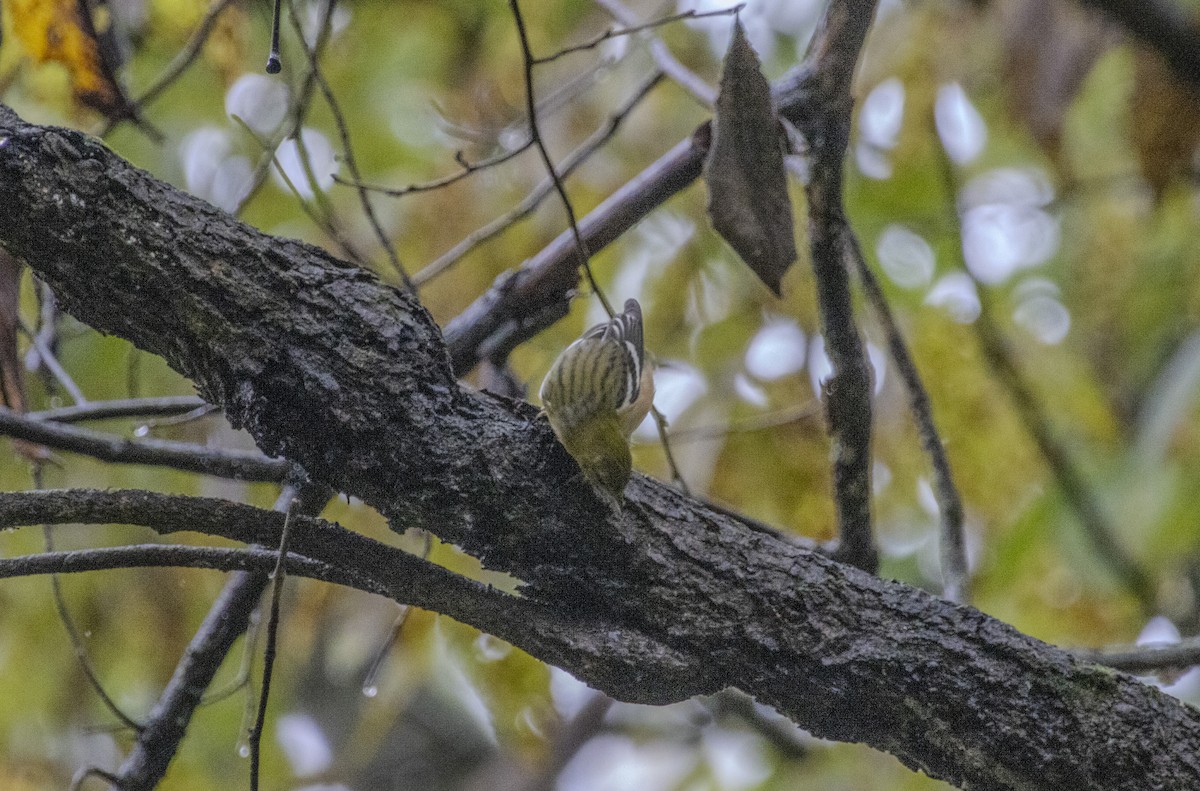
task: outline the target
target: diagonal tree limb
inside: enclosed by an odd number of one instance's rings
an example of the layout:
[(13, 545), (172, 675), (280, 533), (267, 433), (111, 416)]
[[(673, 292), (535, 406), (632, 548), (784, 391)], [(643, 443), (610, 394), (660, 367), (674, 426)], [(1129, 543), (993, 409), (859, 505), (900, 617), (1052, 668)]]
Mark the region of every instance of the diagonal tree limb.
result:
[[(978, 612), (834, 562), (717, 512), (641, 476), (633, 480), (622, 516), (601, 508), (548, 428), (531, 422), (533, 407), (461, 389), (436, 326), (413, 298), (315, 247), (267, 236), (143, 173), (79, 133), (31, 125), (0, 107), (0, 243), (45, 278), (76, 317), (163, 356), (234, 422), (249, 429), (265, 451), (299, 462), (316, 481), (360, 497), (389, 516), (397, 528), (424, 528), (523, 581), (520, 599), (468, 585), (457, 598), (431, 591), (425, 605), (492, 632), (619, 699), (659, 704), (736, 685), (821, 737), (869, 743), (938, 778), (979, 789), (1192, 787), (1200, 772), (1200, 713), (1132, 679), (1087, 665)], [(339, 533), (326, 550), (370, 576), (427, 567), (386, 563), (376, 548)], [(514, 624), (506, 609), (518, 602), (535, 614)], [(298, 529), (295, 547), (314, 541), (326, 534)], [(81, 509), (70, 521), (120, 518)], [(239, 526), (236, 511), (220, 519), (221, 530)], [(255, 531), (240, 540), (269, 543), (272, 536)]]

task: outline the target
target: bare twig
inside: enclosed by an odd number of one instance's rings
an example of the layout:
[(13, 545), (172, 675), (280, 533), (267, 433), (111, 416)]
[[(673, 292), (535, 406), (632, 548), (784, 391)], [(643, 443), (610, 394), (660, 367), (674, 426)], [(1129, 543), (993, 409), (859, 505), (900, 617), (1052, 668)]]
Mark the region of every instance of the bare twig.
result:
[(121, 791), (121, 787), (119, 779), (117, 776), (96, 766), (82, 767), (75, 775), (69, 787), (69, 791), (79, 791), (87, 778), (94, 776), (104, 780), (108, 785)]
[(258, 791), (261, 753), (261, 736), (264, 727), (276, 650), (282, 591), (285, 578), (284, 562), (290, 541), (290, 528), (295, 501), (291, 501), (285, 511), (276, 564), (271, 575), (272, 585), (262, 680), (255, 722), (250, 731), (248, 741), (250, 749), (250, 791)]
[(809, 756), (811, 752), (804, 733), (793, 724), (785, 719), (766, 716), (760, 711), (752, 697), (735, 688), (728, 688), (708, 699), (714, 715), (718, 717), (735, 717), (750, 727), (783, 755), (792, 760), (800, 760)]
[[(249, 187), (232, 211), (234, 215), (240, 214), (245, 205), (253, 198), (265, 181), (275, 160), (276, 148), (289, 136), (296, 137), (301, 134), (303, 123), (315, 89), (315, 80), (312, 70), (308, 69), (304, 80), (299, 90), (293, 92), (293, 100), (288, 110), (289, 121), (282, 123), (269, 142), (265, 145), (251, 178)], [(333, 0), (326, 0), (317, 39), (313, 48), (318, 60), (328, 38), (333, 8)]]
[(450, 186), (479, 172), (509, 161), (528, 150), (533, 144), (532, 139), (526, 139), (519, 146), (492, 157), (473, 163), (467, 160), (461, 151), (456, 153), (455, 160), (462, 168), (458, 172), (426, 182), (413, 184), (398, 188), (389, 187), (363, 182), (356, 175), (352, 180), (335, 175), (334, 180), (344, 185), (353, 186), (392, 197), (401, 197), (415, 193), (434, 191)]
[(909, 395), (909, 404), (924, 450), (930, 459), (941, 528), (940, 543), (943, 596), (954, 602), (965, 603), (970, 601), (970, 578), (963, 524), (964, 516), (962, 503), (942, 441), (936, 427), (928, 394), (879, 283), (868, 266), (856, 237), (850, 233), (846, 239), (847, 256), (857, 272), (868, 300), (887, 337), (890, 354)]
[[(413, 280), (419, 287), (446, 271), (479, 245), (499, 235), (517, 222), (531, 214), (537, 207), (554, 189), (553, 179), (548, 176), (520, 202), (509, 211), (470, 234), (414, 275)], [(655, 73), (645, 80), (624, 104), (614, 112), (605, 125), (597, 129), (577, 148), (564, 159), (560, 166), (560, 176), (565, 179), (594, 153), (614, 136), (623, 122), (661, 80), (662, 74)]]
[(0, 407), (0, 434), (22, 439), (60, 450), (78, 453), (109, 462), (163, 466), (222, 477), (252, 481), (281, 481), (291, 468), (290, 461), (267, 457), (255, 451), (221, 450), (185, 443), (151, 439), (130, 439), (78, 427), (36, 420)]
[[(214, 30), (221, 14), (233, 4), (234, 0), (213, 0), (208, 9), (185, 46), (166, 68), (161, 76), (131, 103), (139, 112), (156, 99), (180, 77), (192, 64), (198, 56)], [(126, 117), (117, 117), (109, 120), (98, 136), (105, 138), (122, 122), (130, 119)]]
[(1081, 659), (1135, 674), (1152, 673), (1163, 670), (1184, 669), (1200, 665), (1200, 636), (1172, 644), (1152, 644), (1129, 647), (1097, 649), (1077, 649), (1072, 652)]
[[(333, 91), (320, 68), (316, 51), (308, 46), (303, 37), (303, 31), (291, 0), (289, 0), (289, 10), (294, 27), (309, 63), (309, 67), (314, 75), (333, 117), (341, 140), (343, 157), (356, 185), (361, 180), (361, 176), (350, 138), (348, 125)], [(415, 293), (415, 288), (406, 270), (400, 261), (393, 244), (384, 231), (371, 203), (367, 190), (359, 184), (356, 190), (364, 213), (370, 225), (394, 270), (409, 291)]]
[(86, 404), (88, 400), (73, 379), (61, 364), (47, 342), (42, 338), (40, 333), (29, 327), (24, 320), (18, 317), (19, 325), (22, 330), (30, 340), (31, 344), (37, 352), (40, 364), (44, 365), (58, 383), (67, 393), (76, 405)]
[[(672, 80), (680, 86), (703, 106), (710, 109), (714, 106), (716, 99), (716, 90), (695, 73), (678, 61), (664, 42), (653, 35), (650, 39), (650, 52), (659, 68)], [(618, 0), (596, 0), (596, 3), (621, 23), (630, 26), (638, 25), (638, 18), (634, 12)]]
[(509, 4), (514, 18), (523, 55), (527, 118), (529, 127), (530, 137), (561, 200), (574, 242), (577, 256), (577, 266), (581, 266), (594, 292), (610, 318), (615, 315), (614, 311), (592, 273), (590, 263), (590, 252), (579, 230), (575, 210), (541, 136), (538, 123), (533, 72), (536, 62), (532, 52), (524, 20), (520, 10), (519, 0), (510, 0)]
[(142, 418), (162, 416), (176, 416), (207, 406), (204, 400), (195, 396), (175, 396), (150, 398), (101, 401), (94, 401), (79, 405), (35, 412), (26, 413), (25, 417), (29, 420), (68, 423), (119, 418)]
[(650, 30), (679, 21), (691, 19), (699, 19), (709, 17), (735, 15), (745, 7), (744, 2), (728, 8), (704, 12), (691, 10), (665, 17), (645, 23), (635, 24), (622, 29), (608, 29), (587, 42), (565, 48), (547, 56), (543, 56), (534, 60), (535, 65), (550, 63), (570, 54), (593, 49), (604, 42), (619, 37), (626, 36)]
[[(122, 710), (107, 692), (90, 660), (83, 638), (69, 610), (62, 590), (61, 581), (57, 574), (50, 574), (52, 595), (58, 616), (66, 632), (79, 665), (89, 684), (112, 715), (126, 727), (138, 732), (143, 727)], [(45, 522), (42, 526), (45, 550), (49, 554), (54, 551), (53, 526)], [(43, 479), (41, 465), (35, 465), (33, 469), (33, 478), (34, 488), (40, 491), (43, 487)]]
[(809, 402), (773, 412), (755, 416), (729, 424), (686, 427), (671, 429), (669, 435), (673, 443), (702, 441), (721, 438), (731, 435), (752, 433), (776, 428), (793, 424), (811, 418), (820, 414), (821, 408), (818, 402)]

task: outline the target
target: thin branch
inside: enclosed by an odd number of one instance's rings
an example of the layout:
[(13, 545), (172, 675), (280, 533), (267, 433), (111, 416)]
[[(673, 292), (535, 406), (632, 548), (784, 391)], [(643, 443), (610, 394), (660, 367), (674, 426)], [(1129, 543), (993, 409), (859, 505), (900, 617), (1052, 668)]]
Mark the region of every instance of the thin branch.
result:
[(19, 325), (22, 331), (30, 340), (31, 344), (38, 354), (40, 364), (45, 366), (57, 382), (67, 393), (76, 405), (87, 404), (88, 400), (73, 379), (58, 360), (50, 346), (45, 342), (40, 333), (29, 327), (24, 320), (18, 317)]
[[(469, 234), (457, 244), (414, 275), (413, 279), (418, 287), (445, 272), (478, 246), (501, 234), (517, 222), (531, 214), (554, 189), (554, 180), (548, 176), (512, 209), (486, 225)], [(606, 124), (598, 128), (577, 148), (562, 160), (560, 174), (563, 179), (568, 177), (614, 136), (624, 121), (662, 79), (662, 74), (656, 72), (641, 83), (628, 100), (611, 115)]]
[[(0, 559), (0, 579), (59, 574), (140, 568), (171, 567), (186, 567), (268, 574), (278, 562), (279, 556), (276, 550), (257, 547), (236, 548), (177, 545), (154, 543), (124, 546), (49, 552)], [(361, 575), (357, 575), (351, 570), (291, 552), (285, 562), (288, 573), (343, 585), (374, 593), (381, 593), (380, 589)], [(129, 788), (123, 780), (121, 788)]]
[[(303, 36), (303, 31), (291, 0), (289, 0), (289, 10), (294, 27), (309, 63), (309, 67), (316, 76), (318, 84), (334, 119), (341, 140), (343, 157), (356, 185), (362, 179), (350, 138), (349, 128), (340, 106), (332, 89), (320, 68), (315, 50), (309, 47)], [(399, 258), (394, 246), (384, 231), (372, 205), (367, 190), (360, 185), (356, 190), (365, 216), (389, 260), (395, 273), (399, 275), (406, 288), (415, 294), (415, 287)]]
[(335, 175), (334, 180), (341, 184), (379, 193), (391, 197), (401, 197), (415, 193), (435, 191), (454, 184), (479, 172), (509, 161), (530, 149), (533, 144), (532, 140), (527, 138), (519, 146), (492, 157), (474, 163), (467, 161), (461, 150), (455, 154), (455, 161), (462, 167), (459, 172), (426, 182), (413, 184), (398, 188), (362, 182), (357, 175), (352, 180)]
[[(696, 426), (672, 429), (669, 433), (672, 443), (692, 442), (723, 438), (732, 435), (753, 433), (786, 426), (809, 419), (822, 413), (820, 404), (814, 401), (769, 413), (751, 417), (729, 424)], [(658, 442), (644, 442), (637, 444), (650, 445)]]
[(366, 268), (366, 260), (344, 235), (338, 224), (331, 205), (320, 186), (313, 170), (310, 157), (302, 135), (293, 137), (297, 157), (307, 181), (312, 200), (306, 199), (289, 175), (278, 158), (278, 145), (262, 140), (240, 116), (235, 114), (230, 117), (243, 128), (260, 147), (265, 155), (269, 155), (269, 160), (305, 215), (321, 230), (333, 240), (345, 256), (360, 266)]
[(27, 413), (23, 416), (30, 420), (69, 423), (120, 418), (141, 418), (182, 415), (209, 405), (201, 398), (194, 396), (170, 396), (162, 397), (101, 401), (93, 401), (80, 405)]
[[(56, 574), (51, 574), (50, 579), (52, 594), (58, 616), (66, 631), (78, 663), (88, 682), (103, 704), (125, 727), (137, 732), (144, 727), (124, 712), (107, 692), (84, 647), (83, 638), (68, 608), (62, 589), (60, 577)], [(44, 525), (44, 535), (47, 554), (53, 554), (52, 526)]]
[(185, 443), (151, 439), (129, 439), (89, 429), (35, 420), (0, 407), (0, 434), (36, 443), (59, 450), (77, 453), (109, 462), (161, 466), (222, 477), (251, 481), (281, 481), (293, 465), (287, 460), (267, 457), (255, 451), (221, 450)]
[[(239, 200), (231, 213), (238, 216), (244, 207), (257, 193), (265, 181), (275, 160), (275, 152), (285, 138), (299, 136), (302, 130), (304, 120), (316, 86), (312, 71), (309, 69), (299, 90), (293, 92), (293, 100), (288, 110), (289, 120), (285, 120), (266, 145), (252, 175), (249, 188)], [(328, 38), (333, 7), (332, 0), (326, 0), (318, 37), (314, 49), (317, 54), (318, 60)]]
[(805, 734), (789, 721), (777, 716), (773, 718), (763, 714), (752, 697), (734, 688), (729, 688), (711, 697), (708, 701), (716, 717), (735, 717), (752, 729), (789, 760), (798, 761), (807, 757), (812, 753)]
[(614, 316), (614, 311), (592, 273), (590, 263), (591, 254), (579, 230), (574, 208), (539, 131), (533, 72), (536, 61), (532, 52), (524, 20), (520, 10), (519, 0), (508, 0), (514, 18), (523, 55), (527, 118), (531, 138), (562, 202), (574, 243), (578, 259), (576, 264), (582, 267), (593, 290), (610, 318)]
[[(261, 754), (261, 738), (264, 727), (275, 659), (280, 613), (280, 604), (283, 586), (285, 579), (284, 562), (287, 555), (290, 541), (290, 529), (295, 502), (291, 501), (285, 511), (281, 535), (277, 551), (277, 560), (271, 576), (272, 583), (269, 615), (261, 686), (255, 722), (250, 731), (248, 740), (250, 749), (250, 791), (258, 791)], [(289, 9), (294, 15), (294, 10), (289, 2)]]
[(632, 25), (623, 29), (608, 29), (588, 42), (564, 48), (550, 55), (534, 59), (534, 65), (550, 63), (570, 54), (593, 49), (606, 41), (619, 37), (626, 36), (650, 30), (679, 21), (710, 17), (735, 15), (745, 7), (745, 2), (727, 8), (704, 12), (691, 10), (644, 23)]
[(944, 598), (964, 604), (970, 601), (970, 577), (963, 523), (964, 511), (961, 498), (953, 479), (952, 470), (934, 420), (929, 396), (880, 285), (868, 266), (857, 239), (852, 233), (845, 239), (847, 256), (857, 272), (868, 300), (887, 337), (889, 352), (909, 395), (909, 405), (925, 452), (929, 458), (934, 478), (934, 492), (938, 505), (940, 525), (940, 551)]
[(1175, 644), (1151, 644), (1132, 647), (1112, 648), (1093, 650), (1077, 649), (1072, 652), (1082, 660), (1111, 667), (1115, 669), (1136, 674), (1150, 674), (1166, 670), (1182, 670), (1200, 665), (1200, 638), (1195, 637)]
[[(221, 15), (235, 0), (213, 0), (208, 9), (185, 46), (168, 65), (160, 77), (131, 103), (138, 113), (156, 99), (180, 77), (192, 64), (198, 56), (214, 30)], [(121, 122), (129, 119), (125, 117), (117, 117), (109, 120), (98, 136), (105, 139)]]
[[(656, 36), (650, 36), (650, 52), (659, 68), (672, 80), (681, 87), (704, 107), (710, 109), (715, 105), (717, 92), (707, 82), (676, 59), (666, 44)], [(630, 26), (638, 25), (638, 18), (634, 12), (618, 0), (596, 0), (596, 3), (621, 23)]]
[(69, 791), (80, 791), (84, 782), (90, 777), (95, 776), (107, 782), (107, 784), (118, 791), (123, 791), (117, 776), (96, 766), (82, 767), (74, 776), (69, 787)]
[[(103, 704), (120, 723), (136, 732), (140, 732), (143, 726), (125, 713), (110, 696), (104, 686), (88, 655), (82, 636), (67, 605), (58, 574), (51, 574), (50, 578), (52, 595), (58, 616), (67, 634), (78, 663), (88, 682)], [(50, 524), (42, 524), (45, 551), (54, 552), (53, 528)], [(41, 465), (34, 465), (33, 478), (35, 489), (41, 490), (44, 486)]]

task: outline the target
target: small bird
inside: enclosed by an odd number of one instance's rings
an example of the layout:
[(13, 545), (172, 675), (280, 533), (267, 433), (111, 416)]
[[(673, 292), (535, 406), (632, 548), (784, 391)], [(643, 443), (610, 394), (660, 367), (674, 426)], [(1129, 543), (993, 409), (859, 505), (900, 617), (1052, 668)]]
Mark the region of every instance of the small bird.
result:
[(590, 329), (561, 353), (549, 371), (540, 389), (543, 409), (558, 439), (579, 465), (586, 479), (604, 499), (619, 510), (632, 467), (628, 438), (650, 410), (654, 394), (652, 368), (645, 360), (642, 313), (638, 300), (628, 299), (622, 313)]

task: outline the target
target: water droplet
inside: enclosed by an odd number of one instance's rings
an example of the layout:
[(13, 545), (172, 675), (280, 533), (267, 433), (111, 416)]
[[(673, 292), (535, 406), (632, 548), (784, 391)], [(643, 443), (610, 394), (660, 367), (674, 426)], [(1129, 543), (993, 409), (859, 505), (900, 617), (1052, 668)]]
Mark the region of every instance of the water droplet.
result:
[(92, 635), (92, 631), (90, 630), (85, 630), (82, 635), (86, 638), (90, 638)]
[(375, 698), (378, 694), (379, 691), (377, 685), (368, 685), (363, 687), (362, 692), (363, 695), (368, 698)]
[(237, 750), (237, 754), (242, 758), (248, 758), (250, 755), (250, 748), (248, 744), (244, 742), (238, 744)]
[(150, 432), (149, 426), (144, 424), (136, 427), (133, 433), (135, 437), (141, 438), (147, 436)]

